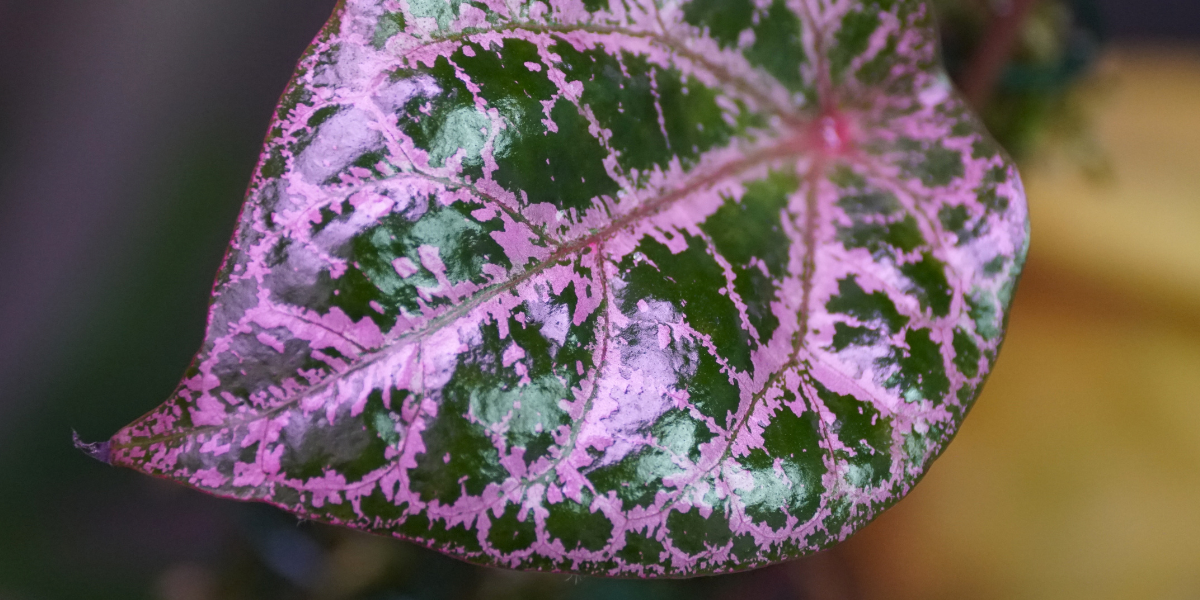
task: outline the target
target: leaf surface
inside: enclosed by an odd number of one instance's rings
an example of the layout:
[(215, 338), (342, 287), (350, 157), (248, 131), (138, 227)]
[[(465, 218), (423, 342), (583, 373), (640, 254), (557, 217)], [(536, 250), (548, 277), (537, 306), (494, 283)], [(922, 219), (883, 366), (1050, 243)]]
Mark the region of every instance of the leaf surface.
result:
[(461, 1), (345, 0), (307, 53), (281, 103), (226, 260), (215, 285), (205, 343), (172, 398), (113, 437), (110, 461), (227, 497), (269, 502), (308, 518), (405, 538), (479, 564), (617, 576), (685, 576), (743, 570), (808, 553), (840, 541), (908, 492), (956, 432), (994, 361), (1028, 240), (1023, 192), (1016, 171), (953, 92), (939, 65), (927, 6), (911, 0), (697, 0), (656, 4), (638, 0)]

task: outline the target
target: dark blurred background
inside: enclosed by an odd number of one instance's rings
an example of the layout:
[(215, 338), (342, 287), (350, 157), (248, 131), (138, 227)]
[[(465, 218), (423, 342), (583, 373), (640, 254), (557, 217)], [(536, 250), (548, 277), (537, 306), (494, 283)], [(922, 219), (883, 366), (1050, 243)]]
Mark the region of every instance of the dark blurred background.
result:
[[(270, 508), (216, 499), (92, 461), (71, 447), (72, 428), (91, 441), (102, 439), (167, 397), (200, 342), (209, 287), (231, 231), (272, 110), (302, 50), (330, 13), (335, 0), (0, 0), (0, 600), (75, 598), (191, 600), (223, 599), (658, 598), (858, 599), (895, 598), (1200, 598), (1200, 339), (1200, 4), (1194, 0), (1104, 0), (1064, 3), (1091, 36), (1082, 64), (1030, 105), (1011, 69), (988, 113), (1024, 163), (1036, 238), (1005, 353), (986, 393), (955, 444), (913, 495), (849, 542), (826, 553), (748, 574), (679, 582), (614, 581), (525, 575), (472, 567), (400, 542), (302, 523)], [(948, 50), (971, 29), (944, 34)], [(1021, 42), (1037, 50), (1037, 25)], [(1073, 36), (1071, 23), (1051, 35)]]

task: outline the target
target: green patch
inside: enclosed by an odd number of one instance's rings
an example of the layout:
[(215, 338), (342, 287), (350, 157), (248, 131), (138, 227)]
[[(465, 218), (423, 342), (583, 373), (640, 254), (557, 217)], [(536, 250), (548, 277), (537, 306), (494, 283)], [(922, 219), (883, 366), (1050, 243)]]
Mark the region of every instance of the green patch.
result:
[(782, 225), (790, 197), (798, 190), (799, 183), (794, 173), (772, 172), (767, 178), (748, 183), (740, 202), (728, 197), (722, 206), (701, 225), (702, 230), (710, 236), (718, 253), (732, 264), (735, 273), (734, 290), (745, 304), (749, 319), (761, 342), (769, 340), (780, 323), (769, 303), (777, 299), (776, 280), (785, 276), (791, 243)]
[[(820, 505), (820, 500), (825, 490), (821, 480), (827, 469), (823, 461), (822, 439), (818, 415), (809, 409), (799, 416), (785, 403), (772, 416), (771, 421), (762, 433), (766, 453), (773, 458), (778, 459), (790, 486), (790, 491), (783, 509), (803, 523), (815, 515)], [(790, 400), (791, 394), (786, 394), (785, 399)]]
[(832, 427), (839, 440), (854, 452), (846, 458), (850, 466), (849, 480), (858, 487), (878, 487), (890, 477), (891, 461), (892, 429), (890, 419), (885, 418), (871, 403), (860, 401), (851, 396), (835, 393), (814, 380), (813, 384), (822, 402), (837, 418)]
[[(399, 444), (401, 436), (397, 429), (400, 422), (400, 416), (390, 408), (384, 405), (382, 392), (374, 389), (369, 396), (362, 417), (367, 426), (369, 431), (383, 441), (386, 446), (395, 446)], [(401, 403), (410, 393), (406, 390), (395, 390), (392, 395), (391, 404), (395, 406)]]
[(754, 3), (750, 0), (694, 0), (684, 6), (683, 14), (685, 22), (705, 30), (724, 47), (731, 47), (736, 45), (741, 32), (751, 26), (755, 9)]
[[(466, 175), (477, 177), (482, 175), (482, 159), (479, 153), (487, 136), (480, 128), (490, 127), (490, 121), (476, 109), (473, 95), (458, 75), (454, 66), (446, 57), (439, 57), (432, 68), (423, 68), (419, 71), (432, 77), (441, 91), (435, 98), (422, 95), (412, 98), (397, 114), (399, 128), (413, 141), (414, 145), (429, 152), (430, 165), (437, 167), (443, 166), (445, 159), (463, 149), (468, 149), (463, 161)], [(421, 109), (429, 105), (428, 115)]]
[(978, 347), (970, 336), (960, 328), (956, 328), (954, 333), (953, 344), (955, 355), (954, 363), (960, 372), (968, 378), (974, 379), (979, 374), (979, 362), (982, 355)]
[(880, 25), (879, 13), (868, 11), (858, 11), (847, 14), (842, 20), (841, 26), (835, 36), (835, 43), (828, 53), (831, 73), (834, 80), (839, 82), (843, 77), (844, 73), (854, 59), (863, 54), (867, 49), (872, 35)]
[(955, 180), (961, 178), (964, 173), (964, 166), (962, 156), (958, 151), (945, 148), (941, 144), (930, 148), (925, 151), (925, 157), (918, 170), (921, 181), (928, 187), (939, 187), (948, 185)]
[(984, 274), (993, 277), (1001, 273), (1008, 263), (1009, 259), (1003, 255), (998, 255), (984, 265), (983, 270)]
[[(893, 73), (894, 67), (897, 63), (897, 49), (899, 38), (895, 33), (890, 33), (882, 50), (873, 58), (865, 63), (857, 70), (856, 77), (862, 83), (868, 85), (882, 85)], [(896, 84), (891, 88), (898, 88)]]
[(381, 16), (376, 26), (371, 43), (376, 50), (382, 50), (388, 40), (405, 29), (406, 25), (403, 13), (397, 12), (389, 12)]
[[(434, 246), (446, 270), (445, 275), (451, 283), (470, 281), (482, 285), (489, 281), (482, 271), (485, 264), (499, 265), (507, 270), (513, 267), (502, 247), (490, 235), (504, 227), (499, 218), (482, 223), (470, 215), (483, 205), (464, 202), (443, 206), (427, 200), (426, 211), (416, 220), (405, 214), (389, 214), (376, 225), (353, 239), (349, 257), (353, 264), (336, 284), (339, 293), (329, 301), (357, 319), (356, 314), (370, 317), (389, 328), (400, 308), (413, 314), (421, 310), (419, 288), (436, 288), (438, 284), (435, 275), (424, 266), (418, 251), (421, 246)], [(400, 277), (394, 262), (404, 257), (416, 268), (416, 272), (407, 277)], [(380, 314), (370, 307), (371, 300), (384, 307), (384, 313)]]
[(672, 457), (668, 452), (652, 447), (645, 447), (615, 463), (597, 468), (586, 474), (599, 495), (614, 492), (621, 501), (626, 512), (636, 506), (648, 507), (654, 502), (657, 491), (657, 487), (647, 485), (643, 482), (660, 481), (666, 477), (683, 471), (673, 461)]
[(737, 460), (739, 464), (750, 474), (753, 484), (751, 488), (741, 490), (737, 496), (744, 505), (745, 514), (753, 521), (777, 529), (784, 526), (787, 520), (787, 514), (783, 509), (790, 505), (791, 488), (788, 483), (779, 477), (774, 467), (775, 459), (763, 450), (757, 448), (750, 451), (748, 455)]
[(967, 297), (968, 313), (974, 322), (976, 332), (986, 340), (993, 340), (999, 337), (1002, 331), (1001, 314), (1001, 308), (993, 297), (982, 289), (976, 289)]
[(828, 312), (850, 315), (862, 323), (881, 322), (893, 333), (899, 332), (908, 322), (909, 318), (900, 314), (894, 303), (885, 292), (881, 291), (868, 294), (857, 284), (856, 276), (852, 275), (838, 281), (839, 294), (830, 298), (826, 305)]
[(317, 128), (325, 122), (331, 117), (336, 114), (341, 110), (342, 106), (338, 105), (329, 105), (315, 111), (309, 119), (307, 123), (307, 127), (312, 128)]
[(581, 81), (584, 87), (581, 101), (591, 109), (600, 125), (612, 133), (608, 144), (619, 153), (618, 162), (626, 170), (646, 171), (656, 165), (666, 167), (672, 155), (662, 128), (654, 126), (659, 122), (659, 106), (655, 89), (657, 80), (678, 78), (680, 74), (674, 71), (666, 73), (650, 66), (643, 57), (622, 52), (620, 59), (602, 50), (577, 51), (569, 43), (559, 43), (553, 50), (563, 58), (562, 67), (570, 79)]
[(383, 409), (381, 393), (376, 389), (368, 398), (368, 410), (357, 417), (352, 418), (348, 413), (339, 414), (333, 422), (319, 427), (285, 427), (281, 434), (284, 445), (284, 451), (280, 458), (281, 469), (290, 477), (303, 480), (323, 476), (326, 471), (332, 471), (343, 475), (348, 483), (361, 481), (364, 476), (387, 465), (389, 461), (384, 457), (389, 444), (374, 429), (374, 419), (364, 418), (369, 414), (377, 415)]
[[(657, 80), (659, 100), (662, 111), (663, 123), (670, 147), (685, 168), (693, 166), (700, 155), (711, 148), (727, 145), (734, 134), (755, 120), (753, 116), (738, 113), (736, 126), (727, 122), (726, 113), (718, 102), (719, 91), (704, 85), (696, 78), (690, 76), (685, 82), (678, 73), (672, 70)], [(744, 114), (745, 107), (738, 103)]]
[(685, 315), (689, 325), (702, 334), (707, 334), (724, 359), (733, 367), (746, 372), (752, 371), (750, 335), (741, 325), (741, 318), (736, 306), (728, 295), (720, 293), (727, 283), (723, 269), (708, 252), (707, 246), (702, 239), (684, 234), (688, 247), (675, 255), (664, 245), (651, 238), (644, 238), (638, 248), (654, 264), (636, 263), (632, 255), (623, 260), (620, 266), (629, 284), (622, 300), (622, 309), (626, 314), (635, 313), (639, 299), (654, 298), (668, 302)]
[[(870, 192), (872, 193), (850, 194), (842, 196), (837, 202), (838, 206), (844, 210), (851, 217), (873, 216), (877, 215), (884, 216), (889, 216), (900, 210), (901, 206), (897, 199), (892, 194), (884, 192)], [(839, 187), (849, 187), (840, 183)]]
[(802, 40), (802, 28), (799, 18), (787, 5), (786, 0), (775, 0), (754, 28), (755, 44), (744, 52), (750, 63), (763, 69), (772, 75), (788, 89), (794, 92), (806, 92), (806, 84), (800, 71), (807, 59)]
[(927, 399), (936, 405), (942, 403), (949, 392), (950, 382), (945, 371), (945, 366), (940, 346), (931, 339), (931, 332), (927, 329), (914, 329), (907, 332), (905, 338), (908, 350), (894, 349), (891, 358), (879, 360), (883, 365), (894, 364), (899, 368), (887, 381), (886, 385), (900, 393), (908, 403)]
[(555, 103), (550, 116), (559, 129), (555, 132), (546, 131), (538, 121), (536, 130), (523, 131), (519, 126), (507, 131), (496, 147), (497, 170), (494, 175), (496, 181), (520, 197), (526, 197), (530, 204), (549, 203), (562, 210), (582, 212), (593, 206), (593, 200), (602, 196), (615, 196), (620, 186), (607, 175), (603, 162), (606, 153), (596, 138), (589, 133), (587, 120), (580, 115), (575, 107), (564, 99)]
[[(501, 339), (497, 322), (488, 322), (480, 327), (480, 341), (460, 357), (460, 365), (454, 376), (456, 384), (469, 392), (469, 413), (485, 426), (505, 424), (504, 434), (508, 446), (527, 448), (525, 460), (531, 463), (549, 450), (544, 441), (551, 431), (570, 423), (569, 417), (559, 406), (560, 401), (570, 397), (570, 393), (560, 380), (551, 373), (555, 361), (550, 352), (550, 342), (541, 335), (541, 323), (529, 320), (523, 325), (514, 318), (509, 318), (509, 337)], [(505, 366), (503, 359), (505, 352), (514, 344), (523, 350), (524, 356)], [(516, 368), (518, 364), (524, 367), (528, 382), (522, 384), (522, 377)]]
[(692, 376), (680, 375), (678, 389), (688, 390), (691, 403), (704, 415), (713, 418), (719, 427), (728, 428), (730, 419), (737, 413), (741, 401), (739, 385), (722, 371), (716, 360), (704, 346), (697, 346), (694, 351), (698, 357), (695, 367), (695, 372)]
[(382, 529), (387, 527), (403, 515), (403, 508), (385, 496), (380, 486), (376, 485), (372, 489), (371, 494), (361, 498), (359, 502), (359, 507), (363, 514), (376, 521), (372, 526), (373, 528)]
[(639, 532), (627, 531), (624, 535), (626, 544), (616, 553), (616, 557), (627, 564), (657, 564), (661, 562), (660, 558), (665, 548), (661, 542), (656, 539), (647, 536)]
[(901, 271), (913, 284), (912, 290), (923, 308), (931, 310), (935, 317), (947, 317), (953, 298), (953, 291), (945, 273), (945, 264), (926, 252), (920, 262), (907, 264), (901, 267)]
[(718, 508), (714, 508), (707, 518), (702, 515), (699, 508), (689, 508), (687, 512), (682, 512), (677, 509), (671, 511), (667, 518), (667, 529), (670, 534), (671, 542), (674, 547), (690, 555), (697, 555), (710, 548), (722, 548), (728, 544), (732, 537), (728, 516)]
[(758, 562), (763, 558), (760, 554), (766, 550), (761, 549), (755, 541), (754, 537), (749, 534), (742, 534), (733, 538), (732, 553), (741, 563), (754, 563)]
[(447, 522), (443, 519), (432, 521), (423, 513), (417, 513), (407, 516), (406, 520), (392, 529), (398, 533), (409, 539), (426, 540), (432, 543), (435, 548), (446, 550), (480, 552), (482, 548), (474, 528), (469, 529), (461, 523), (447, 528)]
[(715, 436), (703, 421), (695, 420), (688, 412), (678, 409), (672, 409), (660, 417), (651, 430), (658, 444), (675, 455), (688, 457), (694, 462), (700, 458), (700, 445), (711, 441)]
[(479, 384), (490, 380), (487, 373), (465, 356), (460, 362), (449, 382), (443, 388), (437, 414), (422, 433), (426, 451), (415, 459), (417, 464), (410, 472), (410, 486), (427, 502), (437, 500), (444, 504), (453, 504), (464, 492), (470, 495), (480, 495), (489, 483), (498, 483), (504, 480), (508, 473), (500, 464), (500, 456), (491, 438), (482, 426), (472, 422), (466, 416), (470, 411), (473, 398), (480, 389)]
[(915, 219), (909, 214), (902, 220), (886, 223), (856, 221), (849, 227), (838, 227), (837, 238), (847, 249), (864, 248), (877, 257), (893, 256), (898, 252), (908, 253), (926, 244)]
[(852, 345), (857, 346), (869, 346), (877, 342), (880, 338), (879, 332), (867, 327), (853, 327), (840, 322), (834, 325), (835, 332), (833, 338), (831, 347), (835, 352), (839, 352)]
[[(586, 504), (580, 504), (568, 499), (556, 504), (544, 505), (548, 512), (545, 522), (546, 531), (552, 537), (561, 540), (565, 549), (569, 551), (579, 548), (595, 551), (603, 549), (609, 542), (612, 535), (613, 523), (600, 511), (592, 512)], [(584, 493), (584, 501), (588, 500), (588, 494)]]
[(514, 504), (508, 504), (502, 516), (492, 519), (487, 539), (490, 545), (501, 552), (510, 553), (528, 549), (536, 540), (536, 527), (531, 512), (524, 521), (519, 519), (520, 505)]

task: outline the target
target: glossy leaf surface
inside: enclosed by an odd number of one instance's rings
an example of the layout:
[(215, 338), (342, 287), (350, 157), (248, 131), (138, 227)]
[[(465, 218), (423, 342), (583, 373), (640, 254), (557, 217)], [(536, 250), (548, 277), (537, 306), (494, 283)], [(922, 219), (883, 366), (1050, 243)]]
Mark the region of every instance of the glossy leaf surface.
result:
[(938, 64), (927, 6), (905, 0), (694, 0), (690, 2), (346, 0), (306, 55), (279, 109), (213, 298), (206, 341), (172, 399), (114, 436), (110, 461), (228, 497), (266, 501), (308, 518), (409, 539), (473, 562), (517, 568), (622, 576), (686, 576), (751, 568), (814, 551), (843, 539), (908, 492), (956, 432), (997, 355), (1007, 308), (1027, 247), (1026, 211), (1018, 174), (948, 86)]

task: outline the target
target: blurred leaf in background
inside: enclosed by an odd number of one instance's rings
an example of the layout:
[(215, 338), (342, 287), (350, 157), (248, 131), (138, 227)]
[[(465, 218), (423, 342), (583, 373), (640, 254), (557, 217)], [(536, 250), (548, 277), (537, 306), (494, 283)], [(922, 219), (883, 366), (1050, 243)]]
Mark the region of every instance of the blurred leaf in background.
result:
[[(979, 109), (989, 130), (1018, 161), (1027, 162), (1055, 153), (1065, 154), (1080, 168), (1095, 176), (1103, 176), (1108, 170), (1103, 150), (1096, 142), (1093, 130), (1094, 96), (1100, 82), (1094, 73), (1107, 37), (1100, 9), (1094, 0), (1035, 0), (1007, 51), (1008, 61)], [(952, 78), (961, 83), (974, 65), (973, 59), (1001, 14), (1014, 8), (1015, 0), (933, 0), (938, 16), (945, 62)]]

